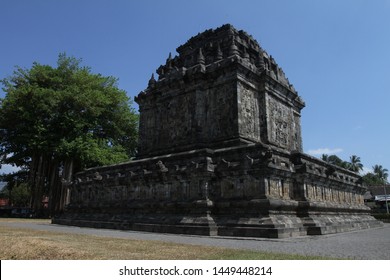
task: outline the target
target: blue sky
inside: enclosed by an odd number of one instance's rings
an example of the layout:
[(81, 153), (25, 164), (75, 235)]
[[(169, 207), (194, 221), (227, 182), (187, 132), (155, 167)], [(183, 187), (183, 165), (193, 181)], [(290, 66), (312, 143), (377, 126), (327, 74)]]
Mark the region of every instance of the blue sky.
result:
[[(165, 61), (169, 53), (176, 54), (175, 49), (199, 32), (228, 23), (251, 34), (267, 52), (273, 56), (306, 103), (302, 113), (303, 143), (305, 152), (317, 156), (334, 153), (346, 161), (353, 153), (359, 156), (367, 169), (378, 163), (390, 170), (390, 152), (389, 148), (390, 130), (389, 124), (390, 116), (390, 0), (365, 1), (361, 0), (330, 0), (326, 1), (308, 0), (287, 1), (277, 0), (252, 0), (228, 1), (212, 0), (182, 1), (80, 0), (0, 0), (0, 79), (11, 75), (16, 65), (29, 69), (34, 61), (55, 66), (59, 52), (63, 52), (82, 59), (84, 65), (91, 67), (93, 72), (119, 78), (119, 87), (133, 97), (146, 87), (151, 74)], [(3, 167), (3, 171), (8, 171), (10, 167)], [(4, 92), (0, 90), (0, 96), (4, 97)]]

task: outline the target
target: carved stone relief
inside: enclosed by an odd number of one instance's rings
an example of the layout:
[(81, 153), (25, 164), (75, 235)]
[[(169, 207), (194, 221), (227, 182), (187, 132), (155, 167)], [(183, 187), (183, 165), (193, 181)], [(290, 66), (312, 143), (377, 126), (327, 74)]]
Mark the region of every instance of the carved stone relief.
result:
[(290, 128), (291, 120), (290, 111), (288, 107), (278, 102), (272, 98), (268, 98), (268, 125), (269, 141), (283, 148), (289, 148), (289, 136), (291, 133), (291, 126)]
[(255, 91), (240, 83), (238, 85), (238, 92), (240, 100), (239, 115), (239, 123), (240, 135), (246, 138), (252, 139), (256, 141), (260, 141), (260, 122), (258, 97), (257, 97)]

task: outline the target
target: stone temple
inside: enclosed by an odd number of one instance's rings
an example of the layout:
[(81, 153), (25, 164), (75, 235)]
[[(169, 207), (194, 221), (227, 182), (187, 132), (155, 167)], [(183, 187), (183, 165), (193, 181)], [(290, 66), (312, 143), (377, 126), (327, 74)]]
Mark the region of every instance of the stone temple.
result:
[(139, 105), (140, 114), (138, 155), (136, 159), (126, 163), (89, 169), (77, 174), (69, 190), (70, 201), (63, 214), (53, 219), (53, 223), (92, 227), (189, 234), (281, 238), (294, 236), (326, 234), (379, 226), (379, 222), (369, 215), (369, 209), (364, 205), (363, 196), (365, 189), (358, 174), (327, 163), (303, 153), (300, 116), (305, 104), (272, 56), (268, 55), (250, 35), (227, 24), (214, 30), (208, 30), (193, 37), (177, 49), (178, 56), (169, 56), (165, 64), (157, 68), (158, 80), (152, 75), (147, 88), (134, 99)]

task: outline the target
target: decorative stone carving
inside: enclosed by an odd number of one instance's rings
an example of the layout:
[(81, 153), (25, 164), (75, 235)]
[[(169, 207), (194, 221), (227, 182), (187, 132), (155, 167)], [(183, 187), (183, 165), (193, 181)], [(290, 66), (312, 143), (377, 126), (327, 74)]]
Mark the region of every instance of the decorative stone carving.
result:
[(70, 201), (65, 212), (52, 220), (55, 223), (82, 226), (210, 235), (247, 236), (278, 238), (311, 234), (324, 234), (381, 225), (369, 215), (369, 210), (363, 203), (364, 189), (359, 175), (302, 153), (300, 114), (305, 105), (273, 57), (268, 55), (253, 38), (243, 31), (238, 31), (229, 24), (213, 30), (208, 30), (191, 38), (183, 45), (177, 48), (178, 55), (174, 56), (170, 53), (165, 64), (157, 68), (158, 80), (152, 75), (145, 90), (135, 98), (140, 110), (139, 141), (139, 153), (136, 159), (129, 162), (108, 167), (98, 167), (76, 174), (76, 180), (70, 187)]
[(98, 173), (100, 172), (95, 172), (94, 175), (93, 180), (95, 180), (99, 181), (103, 179), (103, 177)]
[(156, 165), (158, 166), (159, 170), (159, 171), (163, 173), (168, 172), (168, 168), (166, 168), (166, 167), (161, 160), (157, 162)]

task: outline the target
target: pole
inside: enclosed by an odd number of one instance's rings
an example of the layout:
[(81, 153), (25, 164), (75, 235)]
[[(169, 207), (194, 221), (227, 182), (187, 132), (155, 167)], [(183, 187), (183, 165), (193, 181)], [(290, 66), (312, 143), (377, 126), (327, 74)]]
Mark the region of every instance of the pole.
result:
[(385, 202), (386, 206), (387, 214), (389, 214), (389, 210), (387, 198), (386, 189), (386, 185), (385, 184), (383, 185), (385, 197)]

